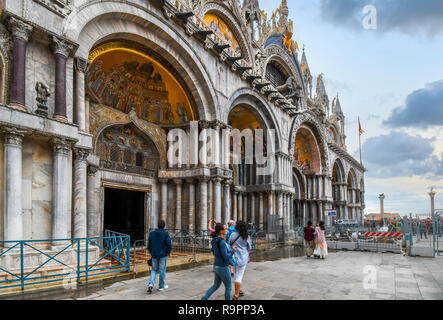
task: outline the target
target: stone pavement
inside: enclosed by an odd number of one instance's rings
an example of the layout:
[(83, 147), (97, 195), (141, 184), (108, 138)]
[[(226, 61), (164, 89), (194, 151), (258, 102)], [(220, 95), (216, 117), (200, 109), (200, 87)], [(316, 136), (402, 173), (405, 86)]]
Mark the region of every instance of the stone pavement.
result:
[[(429, 258), (418, 258), (388, 253), (352, 252), (341, 251), (332, 253), (324, 260), (301, 257), (282, 259), (277, 261), (253, 262), (247, 267), (244, 279), (243, 288), (246, 294), (242, 299), (247, 300), (297, 299), (308, 300), (312, 299), (341, 300), (386, 300), (421, 299), (443, 300), (443, 257)], [(187, 270), (167, 273), (166, 282), (170, 287), (163, 292), (157, 291), (158, 279), (152, 295), (146, 294), (148, 277), (119, 282), (93, 294), (81, 299), (118, 300), (132, 299), (155, 300), (198, 300), (212, 284), (213, 279), (212, 266), (208, 265)], [(365, 278), (374, 274), (365, 269), (376, 270), (376, 289), (365, 289), (363, 285)], [(224, 298), (224, 285), (210, 298), (220, 300)], [(366, 280), (368, 284), (374, 283)]]

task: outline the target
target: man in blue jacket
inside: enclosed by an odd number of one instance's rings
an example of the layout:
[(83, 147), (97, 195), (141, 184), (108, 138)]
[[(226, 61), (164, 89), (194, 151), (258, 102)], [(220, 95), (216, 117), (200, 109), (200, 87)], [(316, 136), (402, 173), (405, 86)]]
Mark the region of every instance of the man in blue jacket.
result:
[(164, 283), (166, 272), (167, 258), (170, 254), (172, 249), (171, 239), (168, 233), (164, 230), (166, 224), (164, 220), (160, 220), (158, 223), (158, 229), (150, 233), (148, 240), (148, 251), (150, 252), (152, 259), (152, 269), (148, 286), (148, 293), (152, 293), (152, 290), (154, 286), (157, 274), (158, 273), (160, 274), (159, 278), (159, 290), (162, 291), (168, 288)]

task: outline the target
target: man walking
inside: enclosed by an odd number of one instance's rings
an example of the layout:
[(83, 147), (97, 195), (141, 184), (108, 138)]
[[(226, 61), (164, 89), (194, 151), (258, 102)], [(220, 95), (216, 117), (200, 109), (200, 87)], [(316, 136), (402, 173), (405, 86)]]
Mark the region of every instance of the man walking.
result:
[(307, 227), (304, 228), (304, 237), (305, 241), (306, 253), (307, 258), (310, 258), (313, 253), (314, 247), (314, 230), (312, 227), (312, 222), (308, 220)]
[(168, 288), (164, 283), (165, 281), (167, 258), (171, 253), (172, 247), (171, 239), (168, 233), (164, 230), (166, 224), (164, 220), (160, 220), (158, 223), (158, 229), (150, 233), (148, 241), (148, 251), (150, 252), (152, 259), (152, 269), (148, 286), (148, 293), (152, 293), (152, 290), (154, 286), (157, 274), (159, 272), (159, 290), (162, 291)]

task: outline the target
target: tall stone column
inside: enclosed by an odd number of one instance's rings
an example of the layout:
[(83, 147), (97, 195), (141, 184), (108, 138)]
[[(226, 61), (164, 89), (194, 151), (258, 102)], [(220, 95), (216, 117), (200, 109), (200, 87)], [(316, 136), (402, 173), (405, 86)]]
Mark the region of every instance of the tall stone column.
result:
[(208, 184), (208, 206), (208, 220), (213, 219), (214, 219), (214, 185), (212, 179), (209, 179)]
[(247, 222), (248, 222), (248, 195), (249, 194), (245, 193), (243, 195), (243, 208), (242, 221)]
[(254, 213), (256, 212), (255, 207), (255, 194), (253, 193), (252, 192), (250, 197), (251, 199), (251, 209), (249, 222), (254, 223), (255, 223), (256, 219), (255, 218), (256, 214)]
[(74, 114), (75, 122), (79, 127), (79, 131), (87, 132), (86, 122), (87, 120), (86, 116), (87, 112), (86, 111), (85, 88), (85, 77), (87, 70), (89, 61), (80, 58), (76, 58), (75, 61), (75, 109)]
[(88, 133), (90, 132), (90, 101), (89, 97), (86, 97), (85, 100), (85, 132)]
[(209, 123), (205, 121), (200, 121), (201, 127), (201, 131), (199, 137), (200, 142), (201, 140), (200, 157), (200, 163), (203, 167), (208, 165), (207, 152), (207, 130), (209, 127)]
[(238, 193), (237, 191), (233, 191), (232, 194), (232, 199), (233, 203), (232, 208), (232, 214), (231, 216), (234, 221), (237, 221), (238, 219), (238, 202), (237, 204), (238, 197)]
[[(12, 129), (7, 128), (4, 137), (4, 210), (4, 241), (24, 240), (23, 237), (24, 233), (23, 226), (22, 199), (22, 144), (25, 132), (16, 129)], [(5, 243), (5, 247), (10, 247), (15, 244), (10, 243)]]
[(241, 192), (239, 192), (238, 195), (237, 208), (238, 206), (237, 220), (239, 221), (243, 219), (243, 196)]
[(159, 180), (161, 184), (161, 211), (160, 220), (164, 220), (166, 223), (167, 219), (168, 195), (168, 180), (166, 179), (159, 179)]
[(278, 194), (278, 214), (280, 218), (283, 218), (284, 217), (283, 210), (283, 194), (284, 193), (280, 192)]
[(98, 167), (89, 166), (87, 170), (88, 177), (87, 178), (87, 237), (98, 237), (100, 234), (100, 227), (102, 224), (100, 220), (99, 209), (99, 200), (98, 191), (96, 187), (98, 184), (96, 179), (100, 179), (97, 176)]
[(263, 192), (259, 192), (259, 225), (260, 227), (264, 227), (264, 203)]
[(189, 185), (189, 231), (194, 233), (195, 229), (195, 188), (194, 179), (186, 179), (186, 181)]
[(384, 202), (385, 196), (384, 194), (380, 194), (379, 196), (380, 204), (381, 223), (384, 224)]
[(87, 238), (87, 158), (89, 154), (89, 150), (79, 148), (74, 150), (74, 158), (75, 156), (74, 165), (74, 208), (73, 212), (74, 230), (73, 234), (74, 238)]
[(431, 204), (431, 217), (433, 217), (435, 209), (435, 197), (436, 193), (433, 189), (432, 187), (431, 190), (429, 193)]
[(54, 113), (53, 117), (62, 121), (68, 121), (67, 117), (66, 90), (66, 66), (67, 60), (73, 48), (73, 46), (66, 41), (53, 36), (54, 51), (55, 57), (55, 106)]
[(10, 96), (9, 98), (11, 106), (26, 110), (25, 104), (26, 104), (25, 98), (26, 86), (26, 47), (33, 28), (29, 25), (18, 19), (11, 17), (8, 22), (8, 27), (12, 34), (13, 42), (12, 54), (13, 56), (12, 61), (10, 85)]
[(223, 222), (222, 221), (221, 208), (221, 186), (222, 178), (218, 177), (217, 176), (214, 180), (214, 219), (219, 223)]
[(274, 215), (274, 210), (273, 201), (274, 195), (274, 191), (269, 191), (267, 192), (268, 196), (268, 215)]
[(200, 204), (201, 208), (200, 209), (201, 213), (201, 217), (200, 222), (201, 220), (200, 226), (200, 230), (207, 230), (208, 216), (208, 202), (207, 204), (208, 198), (208, 189), (207, 191), (209, 178), (207, 177), (201, 177), (200, 180), (200, 197), (201, 195)]
[[(53, 214), (52, 235), (52, 239), (67, 239), (68, 223), (68, 187), (67, 183), (69, 174), (68, 169), (68, 157), (71, 146), (64, 140), (56, 138), (52, 140), (53, 146), (53, 155), (54, 159), (53, 172)], [(53, 242), (54, 247), (63, 243), (61, 242)]]
[(175, 224), (175, 229), (177, 230), (181, 230), (182, 228), (181, 217), (182, 219), (182, 182), (184, 182), (180, 179), (174, 179), (174, 183), (176, 184), (176, 205)]
[(231, 206), (230, 199), (230, 188), (231, 180), (225, 180), (224, 187), (224, 194), (223, 213), (223, 217), (222, 221), (223, 223), (227, 223), (230, 219)]

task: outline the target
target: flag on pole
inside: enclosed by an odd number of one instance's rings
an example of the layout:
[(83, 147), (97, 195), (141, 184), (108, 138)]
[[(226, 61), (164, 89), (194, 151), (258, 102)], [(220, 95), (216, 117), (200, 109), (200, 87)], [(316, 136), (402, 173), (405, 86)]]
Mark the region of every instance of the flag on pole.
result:
[(359, 133), (360, 137), (365, 131), (362, 129), (359, 118), (358, 120), (359, 128)]

